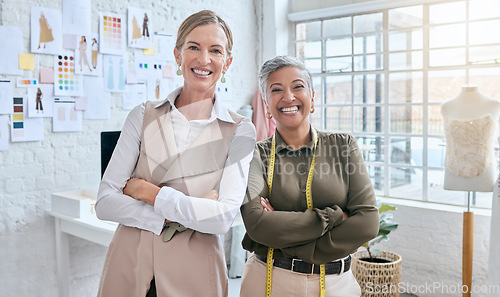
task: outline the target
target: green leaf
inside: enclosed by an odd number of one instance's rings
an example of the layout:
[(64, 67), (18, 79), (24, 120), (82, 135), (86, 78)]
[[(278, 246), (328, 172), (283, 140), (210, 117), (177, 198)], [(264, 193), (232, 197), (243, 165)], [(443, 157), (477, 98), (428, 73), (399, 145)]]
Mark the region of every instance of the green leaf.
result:
[(388, 205), (389, 204), (381, 204), (381, 206), (379, 208), (379, 213), (383, 213), (389, 211), (393, 210), (392, 211), (396, 210), (396, 207)]

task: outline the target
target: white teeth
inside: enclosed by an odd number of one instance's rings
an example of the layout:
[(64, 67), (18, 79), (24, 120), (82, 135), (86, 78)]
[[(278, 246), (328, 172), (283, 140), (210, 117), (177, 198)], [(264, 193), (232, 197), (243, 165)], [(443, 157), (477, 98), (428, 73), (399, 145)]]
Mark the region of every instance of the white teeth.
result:
[(292, 106), (294, 107), (285, 107), (281, 109), (282, 112), (287, 113), (294, 113), (298, 111), (298, 107), (296, 106)]
[(210, 73), (210, 71), (204, 71), (196, 69), (193, 69), (193, 72), (200, 75), (209, 75)]

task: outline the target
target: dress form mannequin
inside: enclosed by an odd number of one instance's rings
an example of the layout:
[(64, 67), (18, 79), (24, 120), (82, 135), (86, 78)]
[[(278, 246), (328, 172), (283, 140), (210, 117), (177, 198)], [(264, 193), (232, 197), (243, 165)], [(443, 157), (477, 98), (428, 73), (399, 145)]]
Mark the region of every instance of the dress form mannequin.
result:
[(449, 190), (463, 191), (492, 192), (495, 182), (495, 168), (493, 150), (493, 142), (500, 113), (500, 102), (479, 92), (476, 86), (467, 85), (462, 87), (461, 94), (443, 103), (441, 107), (441, 113), (444, 118), (447, 147), (445, 165), (444, 189)]

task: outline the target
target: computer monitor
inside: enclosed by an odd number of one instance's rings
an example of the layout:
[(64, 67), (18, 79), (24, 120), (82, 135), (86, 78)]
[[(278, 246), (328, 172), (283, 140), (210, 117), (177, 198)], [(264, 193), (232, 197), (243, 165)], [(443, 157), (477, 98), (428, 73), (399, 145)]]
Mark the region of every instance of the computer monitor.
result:
[(120, 131), (103, 131), (100, 136), (101, 146), (100, 144), (101, 152), (101, 179), (103, 175), (109, 162), (117, 142), (120, 135)]

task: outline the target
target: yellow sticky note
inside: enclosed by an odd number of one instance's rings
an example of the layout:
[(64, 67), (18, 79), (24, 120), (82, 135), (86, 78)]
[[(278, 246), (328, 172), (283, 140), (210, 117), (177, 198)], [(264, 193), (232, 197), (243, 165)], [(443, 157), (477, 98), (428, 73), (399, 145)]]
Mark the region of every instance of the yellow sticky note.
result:
[(154, 43), (152, 43), (152, 47), (149, 49), (144, 49), (143, 51), (145, 56), (146, 55), (154, 55)]
[(19, 69), (32, 70), (34, 69), (34, 55), (32, 54), (19, 54)]

